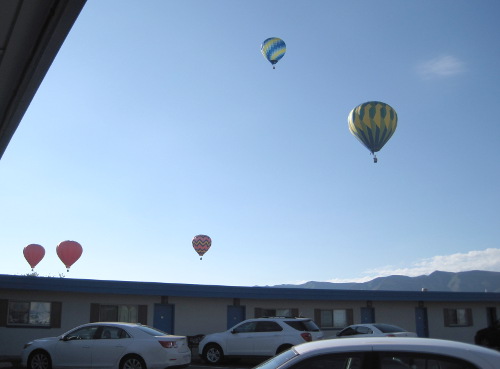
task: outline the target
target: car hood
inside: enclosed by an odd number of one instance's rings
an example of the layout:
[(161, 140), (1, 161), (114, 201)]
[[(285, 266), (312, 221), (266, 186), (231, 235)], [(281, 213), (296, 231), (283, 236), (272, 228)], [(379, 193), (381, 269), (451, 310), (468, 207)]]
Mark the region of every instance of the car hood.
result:
[(31, 341), (33, 343), (50, 342), (54, 341), (58, 341), (60, 338), (60, 336), (56, 337), (49, 337), (36, 339)]

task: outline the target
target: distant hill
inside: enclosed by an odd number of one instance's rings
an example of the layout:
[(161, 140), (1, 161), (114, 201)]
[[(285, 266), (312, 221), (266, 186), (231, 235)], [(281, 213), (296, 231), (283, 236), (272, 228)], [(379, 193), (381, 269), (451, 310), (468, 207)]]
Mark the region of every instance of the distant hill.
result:
[(382, 290), (405, 291), (420, 291), (425, 288), (429, 291), (475, 292), (500, 292), (500, 272), (478, 271), (471, 271), (454, 273), (450, 272), (435, 271), (429, 275), (423, 275), (415, 277), (396, 275), (376, 278), (370, 281), (361, 283), (341, 283), (319, 282), (312, 281), (297, 285), (287, 284), (271, 286), (271, 287), (290, 288), (331, 289), (364, 290)]

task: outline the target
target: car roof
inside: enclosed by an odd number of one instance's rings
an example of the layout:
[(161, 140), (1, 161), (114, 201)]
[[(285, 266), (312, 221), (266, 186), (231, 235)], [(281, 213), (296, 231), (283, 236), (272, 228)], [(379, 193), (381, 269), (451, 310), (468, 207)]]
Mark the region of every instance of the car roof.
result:
[(342, 352), (351, 351), (392, 351), (417, 352), (433, 354), (449, 354), (457, 357), (466, 359), (472, 356), (479, 357), (489, 357), (496, 360), (500, 360), (500, 352), (495, 351), (487, 348), (461, 342), (437, 339), (425, 338), (401, 337), (369, 337), (365, 338), (359, 337), (360, 338), (329, 339), (310, 342), (298, 345), (294, 347), (295, 351), (301, 355)]

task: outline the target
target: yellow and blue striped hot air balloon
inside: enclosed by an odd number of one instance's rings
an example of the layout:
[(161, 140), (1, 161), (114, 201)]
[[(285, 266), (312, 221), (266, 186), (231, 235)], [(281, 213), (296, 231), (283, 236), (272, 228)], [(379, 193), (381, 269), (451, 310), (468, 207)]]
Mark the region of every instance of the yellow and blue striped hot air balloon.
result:
[(385, 103), (376, 101), (371, 101), (359, 105), (352, 110), (348, 117), (348, 124), (350, 132), (365, 146), (367, 147), (374, 156), (374, 161), (376, 164), (377, 160), (375, 153), (382, 149), (395, 132), (397, 125), (397, 113), (391, 106)]
[(286, 46), (285, 42), (281, 39), (276, 37), (272, 37), (267, 39), (262, 43), (261, 48), (261, 52), (268, 61), (273, 65), (273, 69), (275, 69), (275, 65), (284, 55), (286, 51)]

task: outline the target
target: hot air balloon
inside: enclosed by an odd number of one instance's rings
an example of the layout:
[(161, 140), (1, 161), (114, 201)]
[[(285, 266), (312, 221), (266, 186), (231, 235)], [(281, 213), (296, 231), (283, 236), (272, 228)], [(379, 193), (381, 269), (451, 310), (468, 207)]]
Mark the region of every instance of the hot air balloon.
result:
[(286, 45), (284, 41), (276, 37), (272, 37), (267, 39), (262, 43), (261, 48), (261, 52), (268, 61), (273, 65), (273, 69), (275, 69), (275, 65), (284, 55), (286, 51)]
[(83, 250), (81, 245), (77, 241), (64, 241), (59, 244), (56, 249), (57, 254), (60, 259), (66, 267), (68, 272), (71, 266), (79, 259), (82, 254)]
[(211, 239), (209, 236), (205, 235), (198, 235), (193, 238), (192, 243), (193, 247), (200, 257), (200, 260), (202, 260), (202, 256), (210, 249), (211, 245)]
[(28, 262), (33, 270), (36, 265), (42, 260), (45, 254), (45, 251), (44, 247), (38, 244), (29, 244), (23, 249), (23, 253), (25, 258)]
[(348, 117), (348, 124), (350, 132), (365, 146), (367, 147), (374, 156), (374, 163), (377, 163), (377, 158), (375, 154), (385, 145), (395, 132), (397, 125), (397, 113), (392, 107), (385, 103), (376, 101), (371, 101), (359, 105), (352, 110)]

